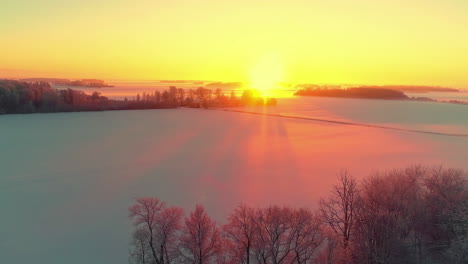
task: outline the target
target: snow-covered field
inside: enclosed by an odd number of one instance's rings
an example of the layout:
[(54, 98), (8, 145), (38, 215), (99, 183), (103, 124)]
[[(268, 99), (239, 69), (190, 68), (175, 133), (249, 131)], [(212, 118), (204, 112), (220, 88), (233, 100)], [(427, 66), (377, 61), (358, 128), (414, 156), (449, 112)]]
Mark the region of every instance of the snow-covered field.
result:
[[(431, 135), (356, 126), (351, 126), (213, 110), (190, 109), (154, 110), (18, 115), (0, 116), (0, 263), (46, 263), (50, 264), (115, 263), (127, 263), (130, 224), (127, 218), (127, 208), (137, 196), (157, 196), (172, 205), (178, 205), (189, 211), (197, 203), (202, 203), (213, 217), (220, 220), (236, 205), (241, 202), (253, 205), (284, 204), (315, 207), (319, 197), (327, 194), (339, 169), (347, 167), (356, 177), (363, 177), (375, 170), (406, 166), (412, 164), (441, 165), (468, 169), (468, 138)], [(468, 106), (434, 103), (323, 98), (281, 98), (276, 108), (255, 108), (251, 111), (340, 120), (404, 128), (468, 134)]]

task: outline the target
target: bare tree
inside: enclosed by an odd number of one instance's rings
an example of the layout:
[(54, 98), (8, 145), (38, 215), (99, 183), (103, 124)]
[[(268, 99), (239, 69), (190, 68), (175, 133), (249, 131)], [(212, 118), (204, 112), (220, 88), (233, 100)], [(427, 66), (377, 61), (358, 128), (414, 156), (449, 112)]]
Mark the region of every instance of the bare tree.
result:
[(135, 249), (147, 249), (142, 246), (143, 241), (147, 242), (147, 246), (150, 252), (151, 260), (146, 257), (141, 259), (143, 264), (145, 260), (149, 263), (166, 264), (171, 263), (175, 256), (178, 240), (180, 234), (181, 224), (183, 213), (182, 209), (175, 207), (166, 207), (165, 203), (156, 198), (151, 198), (147, 197), (137, 199), (136, 203), (129, 208), (129, 217), (133, 220), (134, 224), (137, 229), (134, 233), (134, 240), (138, 245)]
[(228, 218), (228, 223), (224, 227), (224, 233), (227, 238), (231, 243), (233, 254), (234, 260), (240, 263), (250, 264), (251, 251), (254, 240), (255, 232), (255, 226), (254, 219), (255, 210), (245, 205), (239, 205), (234, 211)]
[(450, 259), (453, 260), (453, 263), (468, 263), (468, 198), (462, 206), (461, 206), (454, 212), (451, 220), (447, 224), (452, 226), (453, 234), (450, 245), (445, 255), (449, 255)]
[(322, 243), (323, 237), (321, 230), (321, 219), (313, 214), (310, 210), (304, 209), (299, 209), (295, 210), (288, 207), (272, 207), (257, 209), (250, 208), (242, 205), (235, 209), (229, 218), (229, 222), (224, 227), (225, 234), (233, 248), (233, 260), (237, 263), (310, 263), (316, 252)]
[(303, 264), (310, 263), (315, 254), (319, 248), (322, 244), (324, 237), (321, 231), (321, 221), (320, 217), (313, 214), (310, 210), (304, 209), (298, 209), (293, 212), (293, 220), (291, 229), (293, 242), (292, 247), (294, 254), (293, 262), (299, 264)]
[(130, 251), (130, 263), (141, 264), (151, 263), (150, 262), (151, 258), (149, 246), (149, 237), (150, 237), (149, 233), (146, 228), (138, 227), (132, 234), (132, 247)]
[(197, 205), (195, 209), (185, 221), (185, 226), (181, 240), (180, 249), (184, 258), (192, 263), (200, 264), (211, 263), (218, 258), (222, 248), (222, 242), (220, 236), (220, 234), (215, 222), (209, 217), (201, 205)]
[(164, 208), (161, 212), (157, 217), (157, 227), (158, 227), (155, 240), (158, 246), (159, 256), (159, 263), (164, 264), (172, 263), (178, 253), (177, 246), (178, 243), (182, 225), (183, 209), (176, 207), (171, 207), (167, 208)]
[(431, 239), (428, 246), (430, 251), (439, 253), (452, 263), (466, 263), (468, 260), (468, 181), (468, 175), (461, 170), (451, 169), (445, 169), (441, 167), (434, 167), (429, 172), (427, 176), (424, 180), (424, 186), (426, 189), (426, 203), (429, 210), (429, 227), (426, 231)]
[(165, 205), (165, 203), (156, 198), (146, 197), (137, 199), (136, 203), (129, 208), (129, 217), (134, 221), (134, 225), (138, 227), (141, 225), (145, 227), (149, 233), (149, 239), (148, 241), (152, 256), (155, 262), (159, 259), (158, 257), (156, 248), (154, 243), (154, 239), (157, 220), (157, 215)]
[(322, 199), (320, 202), (320, 210), (324, 220), (332, 229), (335, 233), (341, 237), (341, 246), (345, 249), (348, 247), (352, 233), (355, 220), (355, 215), (358, 204), (358, 189), (357, 182), (354, 177), (352, 177), (346, 169), (339, 172), (339, 185), (334, 186), (331, 196), (327, 199)]
[(341, 240), (341, 238), (327, 225), (323, 225), (322, 227), (322, 231), (321, 231), (324, 237), (322, 244), (322, 246), (319, 251), (317, 255), (317, 258), (314, 259), (316, 263), (325, 264), (332, 264), (337, 263), (335, 260), (339, 259), (337, 255), (336, 250)]
[(291, 209), (286, 207), (281, 208), (276, 206), (261, 209), (257, 209), (255, 215), (254, 219), (256, 231), (255, 241), (253, 249), (253, 252), (257, 262), (265, 264), (270, 263), (277, 264), (284, 263), (290, 259), (293, 248), (293, 240), (294, 236), (291, 230), (293, 219)]
[(377, 172), (369, 177), (363, 182), (360, 195), (362, 203), (357, 214), (355, 248), (355, 255), (362, 260), (366, 259), (372, 263), (399, 263), (409, 259), (422, 261), (422, 241), (424, 234), (424, 224), (427, 220), (425, 216), (424, 205), (422, 198), (421, 180), (426, 170), (418, 166), (405, 169), (393, 170), (381, 173)]

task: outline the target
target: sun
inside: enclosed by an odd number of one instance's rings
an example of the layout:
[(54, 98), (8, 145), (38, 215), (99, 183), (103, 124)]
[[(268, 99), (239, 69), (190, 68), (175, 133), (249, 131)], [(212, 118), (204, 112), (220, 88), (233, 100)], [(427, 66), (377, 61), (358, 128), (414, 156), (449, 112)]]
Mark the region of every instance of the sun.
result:
[(249, 81), (250, 88), (257, 90), (262, 96), (267, 97), (271, 97), (275, 95), (275, 90), (278, 89), (278, 83), (282, 81), (284, 76), (283, 66), (278, 56), (269, 55), (262, 58), (251, 68), (250, 75), (250, 83)]

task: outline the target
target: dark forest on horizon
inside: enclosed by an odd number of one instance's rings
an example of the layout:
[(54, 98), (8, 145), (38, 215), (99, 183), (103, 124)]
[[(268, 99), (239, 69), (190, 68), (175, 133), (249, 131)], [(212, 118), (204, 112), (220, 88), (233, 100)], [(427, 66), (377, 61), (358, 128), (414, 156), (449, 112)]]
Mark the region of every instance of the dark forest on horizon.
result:
[(315, 89), (307, 88), (301, 89), (294, 93), (294, 95), (299, 96), (309, 96), (328, 97), (351, 98), (377, 99), (398, 100), (405, 100), (410, 98), (401, 91), (381, 88), (361, 88), (333, 89)]
[(468, 105), (468, 102), (461, 100), (452, 99), (448, 100), (438, 100), (427, 97), (417, 96), (419, 97), (411, 97), (405, 94), (405, 92), (419, 93), (423, 94), (427, 92), (446, 92), (455, 93), (460, 91), (456, 89), (439, 87), (411, 86), (364, 86), (345, 88), (332, 86), (306, 85), (300, 85), (298, 90), (293, 94), (296, 96), (332, 97), (337, 98), (368, 99), (393, 100), (408, 100), (412, 101), (435, 102), (456, 104), (463, 105)]
[(38, 82), (45, 82), (50, 83), (54, 85), (65, 86), (86, 87), (94, 88), (113, 87), (113, 86), (106, 84), (103, 80), (95, 79), (86, 79), (72, 80), (60, 78), (26, 78), (24, 79), (19, 79), (19, 81), (31, 83)]
[(0, 114), (31, 113), (67, 112), (86, 111), (124, 110), (141, 109), (159, 109), (183, 107), (203, 108), (216, 107), (229, 107), (263, 105), (276, 105), (276, 99), (260, 97), (254, 90), (245, 90), (239, 98), (232, 91), (230, 96), (226, 96), (220, 88), (213, 90), (201, 87), (194, 89), (184, 89), (171, 86), (166, 91), (154, 91), (154, 93), (149, 93), (137, 94), (135, 98), (131, 99), (118, 100), (110, 99), (97, 92), (91, 94), (87, 94), (82, 91), (71, 89), (56, 89), (46, 82), (35, 82), (31, 83), (12, 80), (0, 80)]

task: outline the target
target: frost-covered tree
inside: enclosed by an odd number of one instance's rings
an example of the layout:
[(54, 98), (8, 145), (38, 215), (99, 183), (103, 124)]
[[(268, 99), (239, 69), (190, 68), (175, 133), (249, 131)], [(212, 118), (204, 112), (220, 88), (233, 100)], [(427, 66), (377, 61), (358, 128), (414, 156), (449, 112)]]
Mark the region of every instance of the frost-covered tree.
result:
[[(136, 203), (129, 208), (129, 217), (132, 219), (136, 229), (133, 234), (135, 247), (132, 253), (143, 256), (136, 259), (149, 259), (144, 255), (142, 250), (146, 248), (142, 246), (143, 241), (147, 241), (147, 250), (144, 252), (149, 252), (150, 256), (150, 263), (164, 264), (173, 263), (177, 257), (177, 247), (181, 230), (181, 223), (183, 215), (182, 209), (175, 207), (167, 207), (165, 203), (156, 198), (143, 198), (137, 199)], [(147, 234), (146, 238), (142, 234)]]
[(240, 205), (234, 209), (234, 210), (228, 218), (228, 223), (223, 227), (224, 234), (229, 242), (229, 247), (233, 258), (237, 263), (248, 264), (252, 263), (251, 259), (252, 249), (256, 233), (255, 234), (256, 229), (254, 220), (255, 214), (255, 210), (245, 205)]
[(183, 230), (183, 234), (181, 238), (180, 249), (182, 255), (185, 260), (190, 263), (198, 264), (215, 263), (219, 259), (222, 248), (222, 243), (219, 229), (214, 221), (207, 214), (203, 206), (197, 204), (194, 211), (190, 213), (190, 216), (185, 219), (185, 226)]
[(340, 243), (345, 250), (349, 245), (353, 230), (355, 221), (355, 216), (358, 205), (358, 188), (356, 179), (346, 170), (341, 170), (339, 174), (339, 183), (333, 187), (331, 195), (326, 199), (322, 199), (320, 202), (320, 209), (323, 219), (330, 227), (341, 239)]

